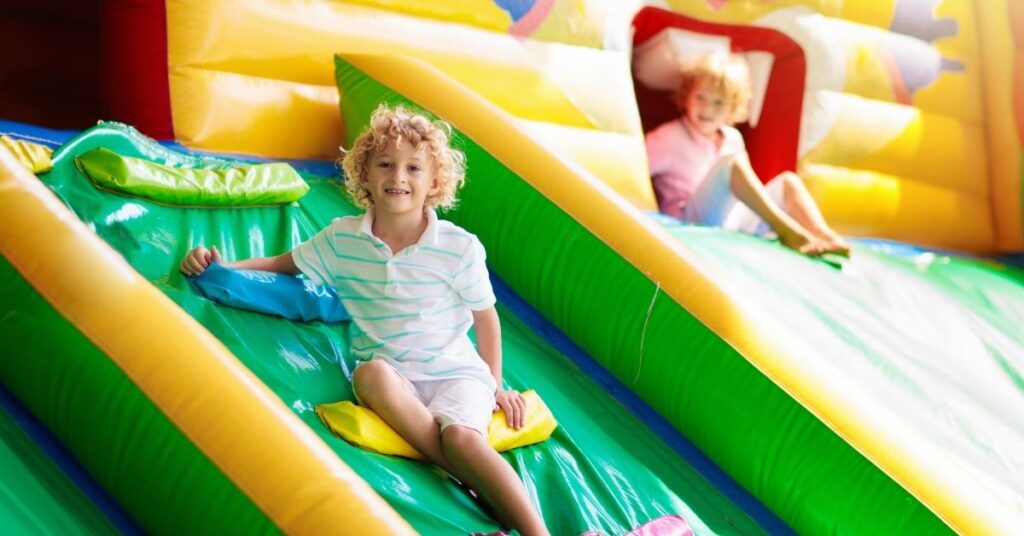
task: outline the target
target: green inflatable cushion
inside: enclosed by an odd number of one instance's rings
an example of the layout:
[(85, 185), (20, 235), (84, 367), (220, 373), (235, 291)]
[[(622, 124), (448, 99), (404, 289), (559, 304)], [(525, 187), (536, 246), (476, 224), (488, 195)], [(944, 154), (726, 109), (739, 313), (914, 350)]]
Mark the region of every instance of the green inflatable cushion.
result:
[(177, 168), (142, 159), (122, 156), (105, 148), (95, 148), (75, 158), (77, 168), (99, 187), (171, 205), (198, 206), (240, 206), (290, 203), (299, 199), (309, 191), (309, 186), (290, 165), (283, 163), (256, 164), (252, 165), (236, 164), (219, 169)]

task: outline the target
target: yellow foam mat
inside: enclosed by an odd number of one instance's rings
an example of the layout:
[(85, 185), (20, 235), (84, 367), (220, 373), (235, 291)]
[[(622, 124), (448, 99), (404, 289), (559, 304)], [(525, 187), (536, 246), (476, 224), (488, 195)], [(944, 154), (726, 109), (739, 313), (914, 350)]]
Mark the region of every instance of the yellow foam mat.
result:
[[(424, 461), (424, 456), (408, 443), (373, 411), (350, 401), (341, 401), (333, 403), (318, 405), (315, 410), (323, 423), (336, 435), (362, 448), (379, 453)], [(494, 413), (488, 429), (488, 441), (498, 452), (545, 441), (557, 427), (557, 422), (547, 406), (535, 391), (529, 390), (522, 393), (526, 406), (526, 412), (523, 426), (517, 431), (507, 425), (504, 411)]]

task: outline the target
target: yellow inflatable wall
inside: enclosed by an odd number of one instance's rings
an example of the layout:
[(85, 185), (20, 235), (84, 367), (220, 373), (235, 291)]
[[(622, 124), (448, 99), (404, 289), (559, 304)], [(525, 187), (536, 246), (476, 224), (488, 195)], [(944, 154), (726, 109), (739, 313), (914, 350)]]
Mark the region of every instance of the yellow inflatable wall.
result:
[[(495, 0), (393, 2), (389, 0), (204, 2), (185, 0), (167, 3), (169, 84), (175, 136), (187, 145), (203, 149), (296, 158), (334, 158), (345, 141), (331, 65), (333, 53), (388, 52), (426, 60), (515, 117), (515, 124), (575, 165), (587, 169), (639, 208), (654, 209), (630, 67), (629, 22), (642, 3), (638, 0), (539, 0), (521, 14)], [(803, 47), (808, 64), (802, 115), (798, 169), (831, 222), (846, 234), (896, 239), (922, 245), (986, 253), (1024, 250), (1021, 180), (1024, 68), (1021, 6), (1016, 0), (672, 0), (648, 3), (703, 20), (770, 27), (786, 33)]]
[[(625, 22), (631, 15), (630, 3), (571, 0), (540, 2), (516, 21), (490, 0), (457, 2), (364, 0), (351, 2), (262, 0), (211, 3), (192, 0), (167, 3), (170, 90), (175, 136), (185, 144), (204, 149), (298, 158), (334, 158), (344, 141), (332, 64), (334, 53), (387, 52), (426, 60), (517, 118), (520, 127), (558, 148), (562, 154), (599, 176), (634, 203), (649, 208), (655, 205), (648, 181), (640, 125), (629, 73)], [(605, 30), (607, 21), (617, 21), (619, 37)]]

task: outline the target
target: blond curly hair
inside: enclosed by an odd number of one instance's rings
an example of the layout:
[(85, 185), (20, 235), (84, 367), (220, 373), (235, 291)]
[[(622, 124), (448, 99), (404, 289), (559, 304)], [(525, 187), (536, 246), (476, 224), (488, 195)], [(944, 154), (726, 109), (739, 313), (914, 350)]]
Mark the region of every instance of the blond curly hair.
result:
[(452, 128), (444, 121), (432, 121), (423, 115), (412, 111), (400, 105), (392, 108), (382, 102), (371, 115), (369, 126), (358, 136), (349, 150), (341, 149), (343, 155), (341, 162), (345, 175), (345, 188), (356, 205), (364, 209), (372, 208), (375, 202), (365, 185), (368, 178), (368, 167), (372, 151), (384, 149), (391, 140), (399, 147), (408, 141), (415, 150), (423, 150), (433, 157), (435, 177), (438, 187), (436, 192), (425, 199), (425, 206), (445, 210), (453, 208), (456, 203), (456, 192), (465, 183), (465, 154), (449, 146)]
[(722, 93), (729, 105), (730, 111), (728, 120), (729, 124), (740, 123), (747, 120), (749, 113), (749, 104), (751, 96), (749, 70), (745, 61), (737, 54), (713, 53), (701, 58), (694, 63), (682, 69), (679, 88), (673, 93), (673, 100), (680, 113), (685, 113), (687, 100), (700, 81), (707, 87)]

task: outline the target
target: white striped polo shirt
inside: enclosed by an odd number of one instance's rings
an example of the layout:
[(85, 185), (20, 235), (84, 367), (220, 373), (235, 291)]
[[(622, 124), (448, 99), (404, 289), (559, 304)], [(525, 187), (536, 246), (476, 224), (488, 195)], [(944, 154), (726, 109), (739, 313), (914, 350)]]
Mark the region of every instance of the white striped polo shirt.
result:
[(429, 222), (419, 241), (395, 255), (387, 244), (372, 234), (374, 212), (372, 208), (365, 215), (337, 218), (317, 235), (293, 249), (293, 258), (299, 269), (315, 283), (333, 285), (353, 320), (351, 331), (351, 351), (358, 360), (383, 359), (412, 381), (462, 377), (479, 379), (493, 388), (496, 383), (486, 364), (480, 357), (468, 336), (472, 323), (472, 310), (486, 310), (496, 302), (488, 276), (484, 249), (476, 236), (447, 221), (439, 220), (432, 209), (424, 209)]

